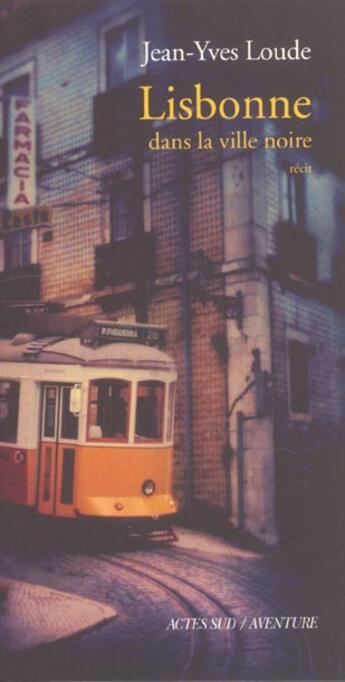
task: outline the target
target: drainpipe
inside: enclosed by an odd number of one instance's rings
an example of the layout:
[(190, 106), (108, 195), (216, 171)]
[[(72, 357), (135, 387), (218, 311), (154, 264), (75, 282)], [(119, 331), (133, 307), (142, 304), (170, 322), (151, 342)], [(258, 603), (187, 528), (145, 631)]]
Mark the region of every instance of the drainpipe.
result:
[(190, 250), (189, 220), (191, 163), (190, 154), (185, 151), (179, 151), (177, 166), (180, 207), (179, 214), (179, 229), (181, 264), (181, 299), (184, 367), (184, 420), (186, 459), (187, 468), (186, 475), (186, 513), (189, 518), (192, 512), (194, 496), (193, 455), (193, 438), (192, 391), (191, 332), (191, 308), (188, 277), (189, 272)]
[(231, 516), (232, 507), (231, 492), (231, 462), (232, 450), (230, 438), (229, 400), (228, 375), (229, 377), (229, 360), (227, 359), (225, 371), (226, 371), (225, 403), (225, 442), (222, 456), (222, 460), (224, 471), (224, 484), (225, 504), (225, 508), (224, 510), (227, 517)]
[(240, 410), (237, 414), (237, 454), (238, 458), (237, 463), (237, 469), (238, 503), (238, 528), (243, 531), (244, 528), (244, 520), (245, 516), (244, 501), (244, 421), (245, 419), (243, 414)]

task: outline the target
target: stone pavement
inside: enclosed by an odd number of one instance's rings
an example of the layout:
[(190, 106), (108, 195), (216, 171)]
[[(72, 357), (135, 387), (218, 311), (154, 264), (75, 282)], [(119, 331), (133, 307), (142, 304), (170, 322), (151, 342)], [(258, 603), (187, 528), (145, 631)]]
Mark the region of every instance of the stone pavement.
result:
[[(274, 550), (256, 547), (238, 537), (216, 537), (208, 532), (178, 526), (178, 542), (165, 547), (119, 541), (118, 546), (111, 535), (67, 536), (38, 534), (21, 543), (11, 534), (4, 542), (0, 560), (0, 677), (8, 680), (180, 679), (190, 652), (198, 651), (197, 632), (178, 632), (166, 635), (167, 618), (172, 614), (183, 618), (194, 614), (196, 606), (203, 615), (232, 614), (238, 621), (245, 616), (297, 614), (316, 614), (320, 619), (320, 629), (307, 640), (304, 634), (244, 631), (239, 639), (241, 652), (235, 679), (283, 679), (282, 665), (288, 679), (345, 679), (338, 671), (343, 665), (341, 653), (344, 649), (343, 626), (337, 617), (342, 613), (340, 596), (298, 562), (282, 560)], [(202, 665), (202, 671), (226, 659), (220, 650), (231, 652), (232, 643), (226, 641), (226, 632), (207, 631), (200, 651), (207, 651), (207, 659)], [(309, 672), (309, 657), (317, 673)], [(221, 679), (217, 675), (202, 679)], [(96, 627), (105, 622), (107, 627)]]
[(41, 586), (6, 578), (0, 578), (0, 656), (4, 656), (69, 637), (112, 619), (116, 616), (116, 611), (111, 607), (98, 602)]
[[(52, 642), (68, 638), (116, 617), (116, 611), (108, 605), (92, 600), (83, 598), (73, 594), (22, 581), (6, 578), (0, 576), (0, 657), (19, 653)], [(194, 531), (179, 527), (178, 532), (179, 540), (178, 545), (186, 549), (202, 550), (213, 553), (231, 556), (233, 550), (229, 542), (223, 539), (213, 537), (206, 533)]]

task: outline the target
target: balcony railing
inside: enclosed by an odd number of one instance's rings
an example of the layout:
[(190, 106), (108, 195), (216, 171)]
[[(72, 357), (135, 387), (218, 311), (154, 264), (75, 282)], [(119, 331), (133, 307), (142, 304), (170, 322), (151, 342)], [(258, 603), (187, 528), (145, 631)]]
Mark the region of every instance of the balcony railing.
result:
[(154, 272), (154, 236), (150, 233), (141, 233), (130, 238), (97, 246), (95, 250), (95, 289), (101, 289), (107, 286), (114, 286), (132, 282), (138, 283), (152, 279)]
[(289, 223), (282, 222), (278, 224), (276, 228), (276, 251), (277, 263), (282, 273), (286, 276), (294, 276), (301, 280), (311, 283), (315, 283), (317, 274), (316, 249), (316, 240), (312, 235), (302, 228)]
[(139, 87), (142, 82), (142, 78), (138, 78), (106, 92), (95, 95), (93, 103), (93, 111), (94, 133), (93, 142), (95, 154), (103, 158), (116, 152), (120, 152), (130, 144), (138, 147), (149, 127), (140, 119), (141, 103), (141, 94)]
[(14, 268), (10, 270), (6, 270), (0, 274), (0, 301), (38, 301), (40, 298), (40, 264), (30, 264), (23, 266)]

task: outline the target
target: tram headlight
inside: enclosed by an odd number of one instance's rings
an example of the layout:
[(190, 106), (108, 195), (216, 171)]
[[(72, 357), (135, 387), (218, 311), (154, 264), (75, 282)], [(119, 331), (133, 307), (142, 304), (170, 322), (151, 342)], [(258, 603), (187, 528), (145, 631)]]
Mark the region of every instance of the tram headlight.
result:
[(147, 496), (149, 496), (153, 494), (155, 490), (155, 486), (156, 488), (154, 481), (150, 480), (147, 480), (143, 483), (142, 488), (142, 492)]

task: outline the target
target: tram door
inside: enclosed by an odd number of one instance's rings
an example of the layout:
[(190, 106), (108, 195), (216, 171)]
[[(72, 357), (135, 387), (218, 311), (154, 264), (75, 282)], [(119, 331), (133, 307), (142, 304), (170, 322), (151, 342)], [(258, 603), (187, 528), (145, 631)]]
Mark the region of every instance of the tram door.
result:
[(69, 517), (74, 516), (74, 486), (76, 459), (76, 449), (78, 434), (78, 417), (72, 414), (69, 409), (70, 393), (73, 385), (56, 385), (51, 384), (43, 386), (43, 402), (41, 432), (38, 502), (38, 512), (45, 514)]

